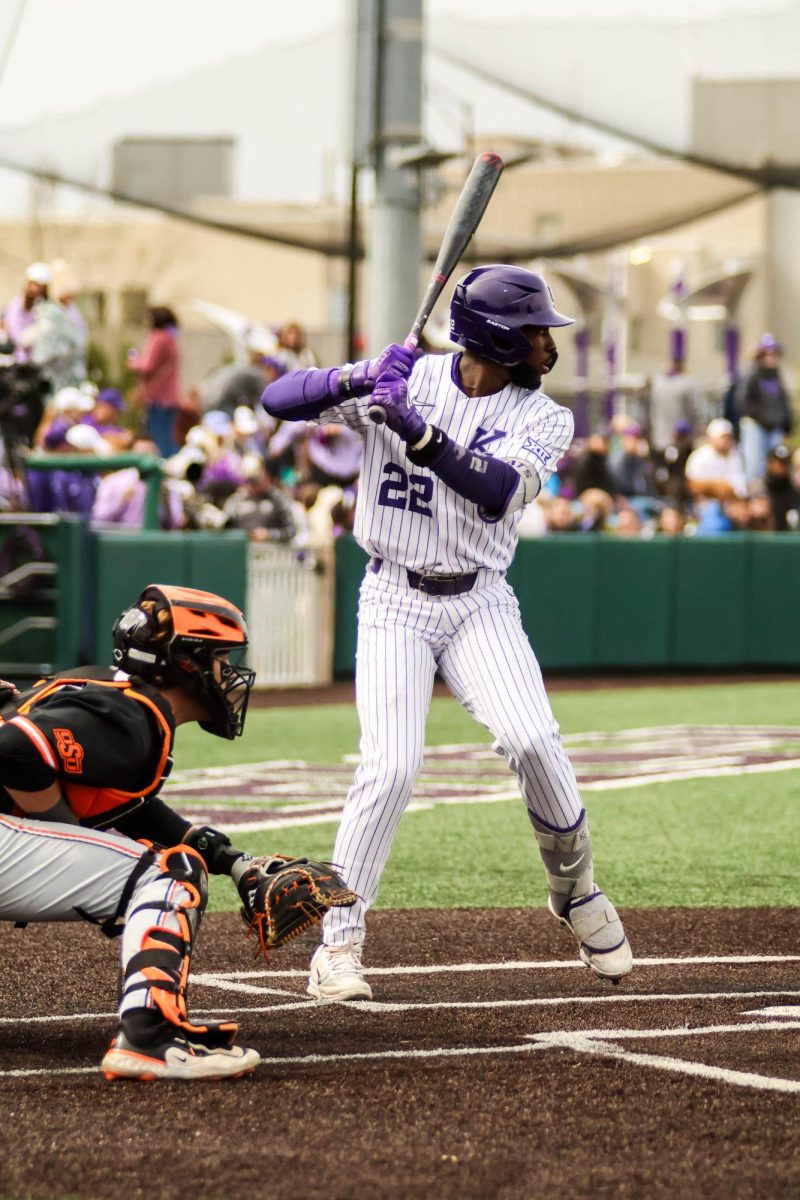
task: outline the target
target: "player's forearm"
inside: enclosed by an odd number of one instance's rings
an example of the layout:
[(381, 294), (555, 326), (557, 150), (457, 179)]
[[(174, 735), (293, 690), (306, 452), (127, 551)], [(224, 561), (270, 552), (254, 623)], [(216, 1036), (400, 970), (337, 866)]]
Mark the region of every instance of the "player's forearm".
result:
[(123, 816), (114, 821), (114, 829), (125, 836), (135, 840), (146, 840), (162, 846), (171, 846), (184, 842), (192, 824), (172, 809), (159, 797), (153, 797)]
[(427, 467), (449, 487), (463, 497), (477, 504), (488, 515), (498, 517), (503, 515), (520, 482), (519, 473), (508, 463), (490, 455), (476, 454), (468, 448), (452, 441), (437, 427), (428, 425), (429, 437), (425, 434), (415, 447), (408, 446), (407, 456), (414, 464)]
[(261, 396), (261, 402), (268, 413), (275, 418), (291, 421), (315, 419), (326, 409), (354, 397), (367, 394), (375, 386), (370, 373), (372, 364), (368, 360), (331, 369), (307, 369), (294, 371), (268, 385)]
[(202, 856), (210, 873), (230, 875), (235, 880), (242, 871), (244, 860), (249, 861), (250, 856), (232, 845), (227, 835), (211, 827), (193, 825), (175, 811), (159, 797), (154, 797), (117, 821), (114, 826), (117, 831), (135, 840), (146, 840), (160, 846), (171, 846), (184, 843), (196, 849)]
[(327, 408), (339, 401), (338, 384), (339, 368), (330, 370), (308, 369), (291, 372), (268, 385), (262, 394), (261, 403), (269, 414), (278, 419), (293, 421), (315, 419)]

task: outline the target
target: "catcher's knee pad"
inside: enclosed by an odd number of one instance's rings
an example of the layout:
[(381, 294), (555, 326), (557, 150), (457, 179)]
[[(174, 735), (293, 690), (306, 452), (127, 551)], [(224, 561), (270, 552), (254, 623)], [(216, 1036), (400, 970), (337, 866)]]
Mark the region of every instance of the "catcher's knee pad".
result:
[[(211, 1037), (215, 1044), (228, 1043), (237, 1031), (232, 1022), (222, 1026), (195, 1026), (187, 1019), (186, 994), (191, 953), (200, 917), (207, 901), (207, 869), (201, 855), (191, 847), (179, 845), (160, 851), (156, 864), (161, 873), (144, 885), (127, 919), (132, 924), (138, 914), (164, 914), (158, 923), (148, 923), (142, 932), (140, 948), (126, 961), (123, 982), (123, 1008), (146, 1007), (148, 994), (164, 1020), (202, 1040)], [(161, 896), (151, 893), (154, 884)], [(142, 1003), (132, 1005), (131, 1001), (140, 999)]]
[(556, 830), (546, 825), (533, 815), (529, 814), (544, 865), (552, 904), (558, 915), (566, 910), (571, 900), (584, 895), (591, 891), (593, 884), (593, 871), (591, 841), (586, 813), (583, 812), (579, 822), (568, 830)]

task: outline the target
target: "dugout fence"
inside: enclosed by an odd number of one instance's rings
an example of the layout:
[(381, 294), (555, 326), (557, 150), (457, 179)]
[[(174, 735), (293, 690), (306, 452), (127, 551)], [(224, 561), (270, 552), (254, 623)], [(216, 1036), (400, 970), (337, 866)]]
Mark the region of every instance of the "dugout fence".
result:
[(335, 558), (333, 544), (299, 550), (280, 545), (254, 545), (249, 547), (247, 567), (247, 600), (246, 611), (251, 642), (248, 664), (256, 670), (256, 688), (325, 684), (331, 681), (333, 669), (334, 601)]

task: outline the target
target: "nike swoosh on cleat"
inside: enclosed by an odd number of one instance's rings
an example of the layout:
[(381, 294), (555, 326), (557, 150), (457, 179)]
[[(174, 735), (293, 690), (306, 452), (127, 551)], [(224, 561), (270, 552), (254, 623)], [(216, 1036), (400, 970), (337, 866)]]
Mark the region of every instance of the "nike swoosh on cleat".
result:
[(585, 851), (572, 863), (564, 864), (562, 861), (559, 865), (559, 870), (563, 873), (573, 869), (581, 862), (585, 855)]

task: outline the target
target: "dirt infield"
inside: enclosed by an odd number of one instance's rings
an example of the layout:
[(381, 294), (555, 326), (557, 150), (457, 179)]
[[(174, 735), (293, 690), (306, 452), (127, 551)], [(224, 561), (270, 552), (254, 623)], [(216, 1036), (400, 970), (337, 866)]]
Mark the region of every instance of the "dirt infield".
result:
[(192, 1010), (237, 1013), (244, 1042), (257, 1046), (265, 1060), (250, 1080), (220, 1084), (106, 1084), (96, 1069), (113, 1025), (117, 949), (88, 926), (0, 927), (0, 1196), (69, 1197), (283, 1198), (318, 1193), (332, 1200), (389, 1198), (656, 1197), (798, 1197), (800, 1189), (800, 918), (794, 909), (640, 910), (624, 913), (637, 961), (636, 971), (619, 989), (601, 983), (574, 960), (572, 942), (544, 913), (532, 910), (377, 912), (371, 916), (367, 963), (376, 998), (368, 1005), (319, 1005), (304, 992), (309, 941), (285, 949), (270, 972), (250, 959), (234, 915), (210, 915), (203, 927), (193, 973)]

